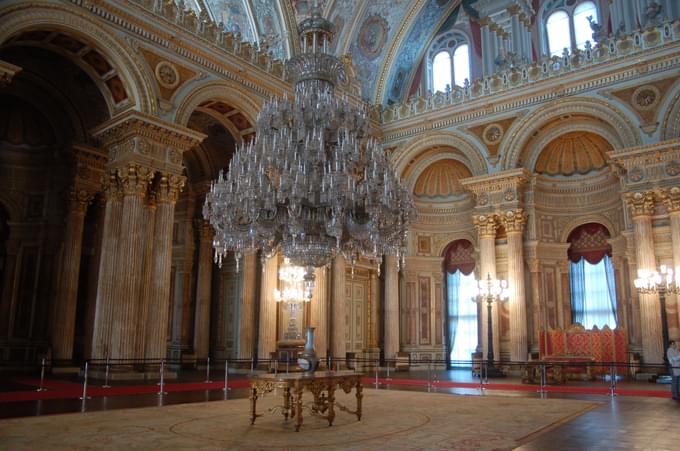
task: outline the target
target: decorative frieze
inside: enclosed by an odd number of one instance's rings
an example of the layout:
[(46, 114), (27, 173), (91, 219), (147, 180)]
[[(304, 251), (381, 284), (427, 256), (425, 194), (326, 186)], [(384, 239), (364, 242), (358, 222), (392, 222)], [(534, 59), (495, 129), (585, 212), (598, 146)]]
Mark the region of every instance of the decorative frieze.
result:
[(474, 194), (477, 204), (476, 209), (479, 211), (496, 211), (511, 208), (517, 208), (523, 204), (523, 194), (524, 188), (530, 180), (531, 176), (529, 172), (523, 168), (519, 168), (492, 174), (468, 178), (461, 180), (461, 185)]
[(608, 152), (609, 159), (620, 169), (625, 188), (630, 191), (634, 190), (639, 191), (659, 187), (677, 185), (680, 180), (680, 139), (674, 139), (647, 145)]

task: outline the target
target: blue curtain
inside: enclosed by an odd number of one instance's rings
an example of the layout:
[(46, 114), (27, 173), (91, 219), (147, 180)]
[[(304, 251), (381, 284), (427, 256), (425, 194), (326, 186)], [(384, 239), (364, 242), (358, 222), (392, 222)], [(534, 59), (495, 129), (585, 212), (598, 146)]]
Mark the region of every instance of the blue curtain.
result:
[(578, 322), (588, 329), (594, 326), (601, 328), (607, 325), (614, 330), (616, 326), (616, 291), (613, 266), (610, 257), (606, 256), (596, 264), (590, 264), (583, 257), (576, 263), (571, 262), (570, 273), (570, 279), (573, 322)]
[(571, 295), (572, 317), (572, 322), (584, 325), (585, 301), (585, 271), (584, 269), (586, 261), (582, 257), (577, 263), (571, 262), (570, 265), (570, 285)]
[(452, 366), (469, 366), (469, 363), (457, 363), (454, 361), (470, 361), (472, 352), (476, 351), (477, 343), (477, 305), (472, 298), (476, 282), (474, 274), (465, 275), (459, 270), (454, 273), (447, 273), (447, 294), (449, 345), (449, 356)]

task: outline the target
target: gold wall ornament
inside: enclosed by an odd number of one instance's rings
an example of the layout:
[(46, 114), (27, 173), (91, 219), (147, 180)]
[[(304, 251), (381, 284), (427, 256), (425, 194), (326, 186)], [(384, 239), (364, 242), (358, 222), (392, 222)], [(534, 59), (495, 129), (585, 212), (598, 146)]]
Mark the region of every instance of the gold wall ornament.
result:
[(186, 177), (168, 173), (166, 174), (160, 174), (159, 180), (155, 190), (158, 203), (176, 203), (178, 197), (186, 182)]
[(668, 213), (680, 213), (680, 187), (676, 186), (669, 188), (662, 188), (657, 191), (657, 195), (665, 207)]
[(148, 167), (134, 164), (129, 164), (125, 167), (117, 168), (116, 173), (119, 182), (124, 196), (137, 196), (142, 197), (146, 196), (148, 187), (155, 174), (152, 169)]
[(644, 216), (652, 216), (655, 211), (655, 197), (653, 191), (640, 192), (626, 193), (625, 197), (625, 201), (633, 217)]

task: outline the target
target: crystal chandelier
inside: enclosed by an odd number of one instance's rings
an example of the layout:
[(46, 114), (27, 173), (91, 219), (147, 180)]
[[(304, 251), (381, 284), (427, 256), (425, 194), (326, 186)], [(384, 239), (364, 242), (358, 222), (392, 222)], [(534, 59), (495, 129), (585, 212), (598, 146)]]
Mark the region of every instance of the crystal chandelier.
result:
[(314, 285), (314, 268), (329, 264), (339, 252), (353, 265), (360, 256), (378, 260), (385, 254), (404, 256), (407, 228), (415, 212), (413, 201), (401, 184), (379, 143), (369, 135), (370, 120), (366, 106), (358, 108), (352, 105), (347, 97), (337, 98), (334, 92), (336, 80), (345, 80), (345, 66), (328, 51), (333, 35), (333, 24), (321, 17), (319, 8), (314, 6), (310, 16), (298, 24), (302, 53), (287, 61), (286, 69), (295, 86), (295, 99), (274, 98), (265, 103), (257, 118), (255, 139), (237, 147), (226, 174), (221, 171), (206, 197), (203, 214), (215, 230), (214, 244), (216, 261), (220, 265), (227, 252), (234, 252), (237, 264), (245, 252), (260, 250), (262, 258), (273, 255), (278, 250), (295, 265), (305, 267), (307, 285)]
[(289, 260), (285, 259), (283, 265), (279, 271), (279, 282), (284, 286), (282, 290), (274, 289), (274, 297), (277, 302), (294, 303), (307, 302), (311, 300), (313, 292), (313, 287), (307, 282), (305, 268), (291, 265)]

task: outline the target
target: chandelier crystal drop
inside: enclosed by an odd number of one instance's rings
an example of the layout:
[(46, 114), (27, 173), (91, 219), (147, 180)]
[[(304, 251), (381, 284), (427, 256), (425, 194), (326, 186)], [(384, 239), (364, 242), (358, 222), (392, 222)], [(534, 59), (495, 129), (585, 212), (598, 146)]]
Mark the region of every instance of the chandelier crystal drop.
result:
[(206, 197), (203, 214), (215, 230), (214, 244), (216, 261), (220, 264), (228, 252), (234, 252), (238, 264), (244, 252), (261, 250), (263, 256), (271, 256), (279, 250), (293, 265), (305, 267), (308, 285), (314, 286), (314, 267), (327, 266), (339, 252), (353, 265), (360, 256), (379, 260), (385, 253), (401, 257), (405, 250), (407, 228), (415, 213), (413, 201), (392, 168), (380, 144), (369, 134), (370, 120), (366, 106), (355, 107), (346, 96), (335, 97), (335, 82), (345, 80), (345, 66), (327, 51), (333, 37), (333, 24), (321, 17), (320, 8), (314, 7), (310, 16), (298, 24), (302, 52), (286, 62), (286, 69), (295, 86), (295, 99), (274, 98), (265, 103), (257, 118), (255, 139), (237, 147), (226, 174), (221, 171)]

